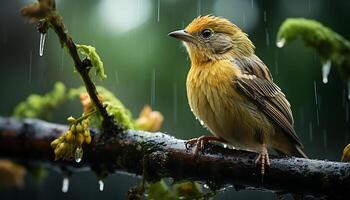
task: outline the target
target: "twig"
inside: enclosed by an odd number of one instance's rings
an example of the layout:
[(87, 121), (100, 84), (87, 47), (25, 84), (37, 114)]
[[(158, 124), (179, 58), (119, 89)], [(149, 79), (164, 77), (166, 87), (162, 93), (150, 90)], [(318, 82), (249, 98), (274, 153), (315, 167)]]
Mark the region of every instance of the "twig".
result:
[(103, 124), (104, 132), (108, 133), (113, 132), (120, 132), (122, 129), (115, 122), (112, 116), (108, 114), (106, 109), (101, 102), (98, 97), (98, 93), (96, 89), (95, 85), (89, 76), (89, 72), (91, 65), (91, 61), (87, 58), (81, 60), (78, 53), (76, 45), (66, 29), (61, 16), (55, 8), (55, 0), (38, 0), (38, 3), (28, 5), (21, 10), (22, 15), (31, 19), (36, 18), (34, 19), (39, 20), (38, 31), (42, 34), (46, 34), (48, 28), (52, 27), (55, 32), (58, 36), (61, 45), (67, 49), (70, 55), (74, 62), (75, 68), (82, 78), (85, 85), (87, 91), (95, 106), (103, 118)]
[[(147, 179), (156, 180), (162, 177), (172, 177), (176, 179), (188, 179), (214, 183), (221, 185), (229, 184), (240, 185), (247, 189), (251, 188), (278, 191), (284, 191), (302, 194), (308, 194), (316, 196), (325, 196), (329, 199), (347, 199), (350, 188), (350, 163), (345, 163), (298, 158), (276, 157), (271, 157), (271, 166), (267, 169), (263, 183), (259, 172), (259, 168), (255, 165), (256, 153), (227, 149), (211, 145), (197, 159), (193, 155), (192, 149), (186, 149), (183, 141), (162, 133), (152, 133), (140, 131), (126, 131), (125, 134), (114, 135), (102, 144), (98, 143), (93, 139), (91, 145), (84, 146), (84, 156), (81, 163), (69, 162), (53, 162), (54, 155), (49, 143), (62, 132), (66, 130), (66, 126), (55, 124), (33, 119), (21, 121), (11, 118), (0, 118), (0, 157), (37, 162), (49, 163), (55, 166), (65, 166), (73, 169), (90, 167), (95, 170), (103, 168), (111, 173), (122, 171), (138, 175), (145, 173)], [(147, 161), (143, 163), (145, 156)], [(95, 136), (99, 133), (94, 132)]]

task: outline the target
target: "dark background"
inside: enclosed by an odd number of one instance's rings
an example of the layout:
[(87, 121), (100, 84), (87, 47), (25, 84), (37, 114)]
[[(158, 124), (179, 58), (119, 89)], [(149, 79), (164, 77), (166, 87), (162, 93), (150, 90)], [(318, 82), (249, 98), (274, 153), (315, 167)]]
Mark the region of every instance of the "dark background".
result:
[[(136, 117), (144, 104), (150, 104), (153, 108), (162, 112), (166, 118), (161, 130), (180, 138), (189, 138), (209, 133), (194, 118), (187, 103), (185, 87), (186, 74), (189, 69), (189, 60), (183, 46), (177, 41), (167, 36), (168, 32), (182, 28), (198, 15), (212, 14), (226, 17), (246, 31), (257, 48), (256, 53), (268, 66), (274, 77), (275, 82), (281, 87), (291, 103), (295, 119), (295, 128), (305, 147), (305, 152), (312, 158), (334, 160), (339, 160), (345, 144), (349, 143), (349, 109), (346, 88), (340, 79), (335, 66), (332, 67), (328, 85), (322, 83), (320, 58), (312, 51), (305, 48), (300, 41), (293, 42), (278, 50), (275, 44), (277, 31), (280, 24), (288, 17), (304, 17), (318, 20), (347, 38), (350, 32), (349, 17), (350, 0), (271, 0), (267, 1), (257, 0), (102, 0), (58, 0), (57, 5), (75, 42), (94, 45), (103, 60), (108, 77), (105, 81), (96, 83), (106, 87), (115, 93), (132, 112)], [(44, 56), (39, 58), (39, 36), (34, 27), (19, 16), (19, 9), (31, 0), (3, 0), (0, 4), (0, 116), (10, 116), (15, 105), (32, 93), (43, 93), (51, 89), (55, 81), (62, 81), (69, 87), (76, 87), (82, 84), (78, 74), (73, 73), (72, 61), (61, 48), (55, 34), (50, 31), (46, 42)], [(24, 187), (20, 189), (0, 189), (0, 199), (123, 199), (128, 188), (140, 182), (138, 178), (120, 174), (114, 175), (107, 178), (104, 191), (99, 193), (97, 180), (91, 172), (76, 173), (71, 177), (69, 193), (61, 193), (62, 175), (50, 170), (49, 177), (40, 183), (29, 176)], [(274, 199), (274, 194), (254, 191), (236, 191), (229, 189), (215, 199)], [(80, 115), (82, 109), (77, 102), (70, 102), (61, 107), (51, 121), (64, 123), (67, 115)], [(319, 101), (316, 106), (315, 93)]]

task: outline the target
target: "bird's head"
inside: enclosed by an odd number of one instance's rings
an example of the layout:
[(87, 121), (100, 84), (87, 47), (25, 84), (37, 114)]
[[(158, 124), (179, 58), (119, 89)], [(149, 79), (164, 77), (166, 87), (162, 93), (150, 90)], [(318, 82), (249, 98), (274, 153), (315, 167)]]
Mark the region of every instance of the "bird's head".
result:
[(180, 30), (169, 33), (168, 35), (183, 41), (189, 54), (192, 63), (199, 64), (207, 62), (220, 60), (223, 59), (228, 59), (239, 56), (247, 56), (254, 53), (254, 46), (245, 33), (239, 28), (228, 20), (224, 18), (209, 15), (195, 18), (184, 30)]

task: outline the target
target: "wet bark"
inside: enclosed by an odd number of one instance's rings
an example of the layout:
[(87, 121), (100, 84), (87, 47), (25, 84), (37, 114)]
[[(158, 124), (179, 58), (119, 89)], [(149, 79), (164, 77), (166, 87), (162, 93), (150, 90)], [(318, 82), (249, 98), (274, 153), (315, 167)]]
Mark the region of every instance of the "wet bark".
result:
[(111, 137), (101, 139), (98, 131), (91, 131), (94, 135), (92, 143), (83, 147), (84, 155), (81, 164), (73, 161), (54, 161), (54, 155), (53, 150), (50, 146), (50, 142), (68, 128), (63, 125), (50, 123), (35, 119), (20, 120), (0, 117), (0, 157), (16, 160), (45, 163), (51, 166), (62, 166), (72, 169), (84, 169), (103, 170), (112, 173), (120, 171), (136, 175), (144, 175), (149, 180), (157, 180), (163, 177), (172, 177), (176, 179), (187, 179), (213, 183), (220, 185), (239, 185), (244, 189), (251, 189), (251, 188), (281, 192), (290, 192), (300, 194), (309, 194), (315, 196), (322, 196), (328, 199), (347, 199), (350, 188), (350, 163), (346, 163), (308, 159), (271, 156), (271, 165), (267, 170), (262, 180), (259, 168), (254, 162), (256, 157), (255, 153), (224, 148), (214, 145), (209, 145), (200, 156), (194, 157), (191, 149), (185, 149), (184, 140), (180, 140), (163, 133), (152, 133), (141, 131), (126, 131), (121, 134), (111, 134)]

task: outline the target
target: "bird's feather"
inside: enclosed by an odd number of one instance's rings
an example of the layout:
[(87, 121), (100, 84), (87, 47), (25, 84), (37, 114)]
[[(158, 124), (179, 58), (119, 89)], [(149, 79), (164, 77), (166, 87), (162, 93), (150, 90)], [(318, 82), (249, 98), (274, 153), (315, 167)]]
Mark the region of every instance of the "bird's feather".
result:
[(259, 107), (259, 109), (275, 123), (286, 133), (292, 138), (297, 145), (302, 146), (302, 145), (293, 127), (294, 122), (289, 102), (284, 95), (279, 87), (272, 81), (272, 77), (267, 67), (257, 56), (253, 55), (254, 56), (236, 58), (232, 60), (232, 64), (239, 68), (243, 75), (236, 77), (236, 82), (237, 87)]

